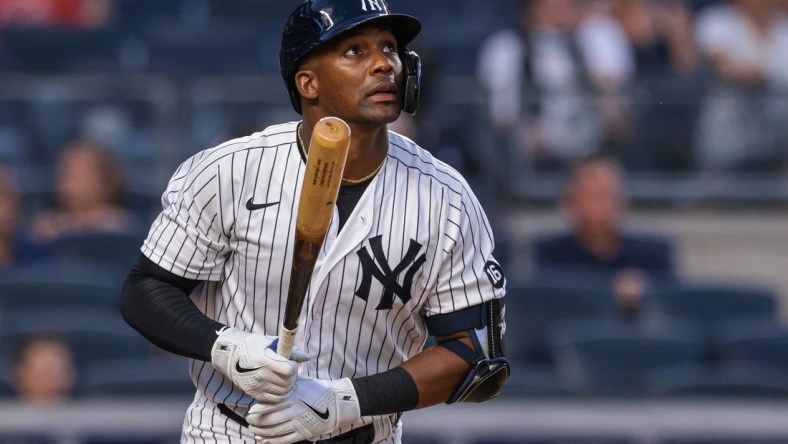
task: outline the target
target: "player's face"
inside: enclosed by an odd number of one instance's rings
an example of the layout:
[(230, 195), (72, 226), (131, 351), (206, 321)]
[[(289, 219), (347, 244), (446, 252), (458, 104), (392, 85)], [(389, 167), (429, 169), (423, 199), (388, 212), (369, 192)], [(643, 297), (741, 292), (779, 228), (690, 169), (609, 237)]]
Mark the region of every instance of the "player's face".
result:
[(398, 118), (401, 108), (401, 100), (399, 88), (402, 72), (402, 65), (399, 58), (396, 38), (390, 31), (376, 27), (364, 27), (328, 44), (315, 55), (306, 66), (314, 74), (317, 87), (317, 103), (327, 115), (333, 115), (354, 123), (362, 124), (383, 125), (393, 122)]

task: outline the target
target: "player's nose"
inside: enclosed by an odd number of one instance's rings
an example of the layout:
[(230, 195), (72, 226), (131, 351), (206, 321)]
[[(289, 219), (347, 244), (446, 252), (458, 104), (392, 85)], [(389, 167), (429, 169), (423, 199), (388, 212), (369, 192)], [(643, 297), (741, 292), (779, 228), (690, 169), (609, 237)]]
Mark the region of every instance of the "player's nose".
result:
[(394, 69), (394, 63), (392, 59), (393, 55), (384, 51), (380, 50), (374, 52), (372, 56), (373, 60), (372, 59), (371, 69), (372, 73), (378, 75), (384, 74), (385, 75), (392, 73)]

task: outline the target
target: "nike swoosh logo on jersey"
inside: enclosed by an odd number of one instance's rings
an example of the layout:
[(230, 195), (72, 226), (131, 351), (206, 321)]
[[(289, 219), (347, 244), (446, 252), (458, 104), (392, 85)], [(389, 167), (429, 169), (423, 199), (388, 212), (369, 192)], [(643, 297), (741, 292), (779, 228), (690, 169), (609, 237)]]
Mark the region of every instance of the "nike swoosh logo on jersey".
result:
[(328, 419), (330, 415), (329, 409), (327, 408), (323, 411), (321, 411), (317, 409), (302, 399), (300, 399), (303, 404), (311, 410), (319, 417), (323, 420), (328, 420)]
[(239, 359), (236, 363), (235, 368), (237, 372), (242, 374), (256, 371), (262, 368), (264, 367), (262, 366), (254, 368), (247, 368), (241, 367)]
[(279, 202), (262, 203), (258, 204), (253, 202), (253, 198), (250, 198), (246, 203), (246, 208), (251, 211), (266, 208), (275, 205), (279, 204)]

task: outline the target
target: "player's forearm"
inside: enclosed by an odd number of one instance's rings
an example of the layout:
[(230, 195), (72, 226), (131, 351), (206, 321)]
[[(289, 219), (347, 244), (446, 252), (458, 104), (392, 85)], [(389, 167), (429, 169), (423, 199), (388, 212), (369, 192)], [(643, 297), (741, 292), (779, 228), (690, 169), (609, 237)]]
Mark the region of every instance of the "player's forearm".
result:
[(137, 330), (154, 344), (172, 353), (211, 362), (211, 349), (216, 337), (216, 331), (221, 329), (223, 325), (205, 316), (194, 304), (189, 297), (187, 290), (196, 286), (197, 282), (184, 280), (180, 283), (176, 277), (162, 276), (165, 271), (141, 255), (124, 284), (121, 296), (121, 312), (127, 323)]
[[(362, 416), (401, 412), (429, 406), (445, 402), (450, 399), (467, 375), (469, 370), (468, 364), (451, 351), (442, 347), (433, 347), (422, 352), (396, 368), (383, 373), (353, 379), (353, 383), (358, 395)], [(463, 337), (462, 341), (472, 347), (471, 340)]]
[[(461, 358), (454, 353), (444, 347), (436, 346), (427, 349), (402, 364), (402, 368), (406, 369), (413, 378), (418, 388), (419, 398), (417, 409), (446, 402), (455, 392), (467, 376), (470, 369), (469, 365)], [(463, 337), (462, 341), (472, 349), (473, 345), (470, 339)]]

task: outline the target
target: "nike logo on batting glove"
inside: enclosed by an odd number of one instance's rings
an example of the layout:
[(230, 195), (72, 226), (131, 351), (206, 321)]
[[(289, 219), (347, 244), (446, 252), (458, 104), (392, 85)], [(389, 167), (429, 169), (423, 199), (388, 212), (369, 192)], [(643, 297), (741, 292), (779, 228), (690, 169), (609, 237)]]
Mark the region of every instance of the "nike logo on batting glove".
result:
[(262, 368), (263, 368), (263, 366), (252, 368), (247, 368), (241, 367), (240, 363), (240, 359), (236, 361), (235, 369), (237, 372), (242, 374), (256, 371)]
[(311, 410), (319, 417), (324, 420), (328, 420), (330, 416), (330, 412), (328, 408), (327, 408), (323, 411), (321, 411), (317, 409), (313, 406), (306, 402), (302, 399), (299, 399), (303, 404)]

